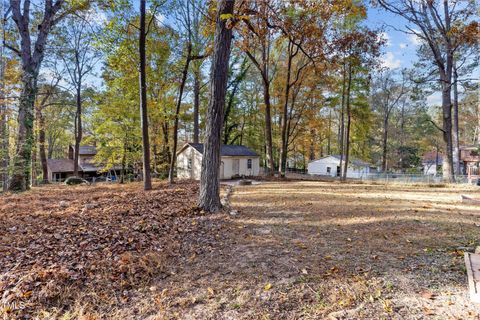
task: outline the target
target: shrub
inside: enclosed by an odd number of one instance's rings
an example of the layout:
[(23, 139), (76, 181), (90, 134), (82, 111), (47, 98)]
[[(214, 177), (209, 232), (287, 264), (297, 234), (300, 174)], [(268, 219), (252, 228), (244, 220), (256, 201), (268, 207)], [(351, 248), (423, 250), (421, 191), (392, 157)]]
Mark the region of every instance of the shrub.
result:
[(76, 185), (84, 183), (88, 183), (87, 181), (79, 177), (73, 176), (71, 177), (70, 177), (65, 180), (65, 184), (68, 185)]

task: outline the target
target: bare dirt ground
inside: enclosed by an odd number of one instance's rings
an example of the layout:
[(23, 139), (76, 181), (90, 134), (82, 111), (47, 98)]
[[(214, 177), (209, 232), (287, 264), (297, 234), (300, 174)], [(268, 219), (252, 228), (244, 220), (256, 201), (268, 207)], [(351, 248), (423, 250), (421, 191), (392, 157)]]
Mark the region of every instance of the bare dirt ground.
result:
[[(397, 319), (480, 319), (480, 306), (472, 305), (468, 299), (463, 258), (463, 250), (473, 250), (480, 242), (480, 207), (461, 203), (460, 195), (464, 193), (480, 199), (478, 188), (463, 189), (458, 187), (431, 188), (426, 186), (396, 185), (340, 184), (335, 182), (286, 182), (265, 182), (252, 186), (236, 186), (230, 200), (233, 208), (240, 212), (236, 215), (224, 214), (204, 215), (194, 208), (197, 186), (190, 182), (171, 187), (162, 184), (145, 197), (138, 184), (122, 187), (77, 187), (73, 196), (70, 188), (60, 188), (61, 196), (53, 196), (60, 191), (50, 187), (23, 195), (9, 195), (0, 200), (0, 294), (4, 318), (27, 316), (46, 319)], [(42, 249), (32, 245), (44, 238), (49, 239)], [(70, 207), (62, 208), (58, 203), (65, 198)], [(75, 263), (79, 258), (85, 264), (79, 270)], [(94, 198), (95, 208), (84, 209)], [(82, 246), (83, 237), (94, 240)]]

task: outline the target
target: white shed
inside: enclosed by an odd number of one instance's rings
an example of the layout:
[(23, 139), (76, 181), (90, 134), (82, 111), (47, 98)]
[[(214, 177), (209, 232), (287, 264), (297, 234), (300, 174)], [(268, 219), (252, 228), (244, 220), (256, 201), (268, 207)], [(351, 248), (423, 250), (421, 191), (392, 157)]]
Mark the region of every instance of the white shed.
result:
[[(330, 155), (320, 159), (312, 161), (308, 164), (308, 173), (311, 175), (318, 175), (329, 176), (333, 177), (340, 176), (340, 155)], [(348, 166), (347, 171), (347, 178), (360, 178), (364, 177), (373, 171), (373, 170), (370, 164), (360, 160), (356, 159), (351, 159)]]
[[(244, 176), (258, 176), (260, 171), (260, 159), (259, 155), (247, 147), (239, 145), (222, 145), (220, 152), (221, 156), (220, 179), (229, 179)], [(192, 179), (199, 180), (200, 178), (201, 166), (203, 154), (203, 144), (199, 143), (186, 143), (177, 154), (177, 176), (181, 179)]]
[(432, 152), (428, 152), (423, 155), (422, 164), (424, 175), (437, 175), (439, 172), (441, 175), (441, 169), (440, 169), (443, 164), (443, 155), (439, 153), (436, 151), (430, 151)]

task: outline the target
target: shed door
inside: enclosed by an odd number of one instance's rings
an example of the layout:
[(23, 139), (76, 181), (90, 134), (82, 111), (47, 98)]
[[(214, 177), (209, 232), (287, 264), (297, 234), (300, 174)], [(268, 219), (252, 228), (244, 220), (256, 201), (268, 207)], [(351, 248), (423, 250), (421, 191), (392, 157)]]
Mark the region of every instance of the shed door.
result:
[(239, 159), (233, 159), (232, 162), (232, 174), (235, 175), (239, 175)]

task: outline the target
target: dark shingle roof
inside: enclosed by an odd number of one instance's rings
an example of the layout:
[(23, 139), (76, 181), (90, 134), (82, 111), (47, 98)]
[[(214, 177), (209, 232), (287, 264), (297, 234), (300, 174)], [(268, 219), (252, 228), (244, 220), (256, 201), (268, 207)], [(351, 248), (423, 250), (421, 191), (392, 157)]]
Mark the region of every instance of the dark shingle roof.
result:
[(79, 154), (82, 155), (95, 155), (97, 154), (96, 147), (94, 146), (80, 146), (79, 149)]
[[(221, 156), (245, 156), (258, 157), (258, 154), (252, 150), (247, 147), (240, 145), (223, 145), (222, 144), (220, 154), (221, 152)], [(203, 144), (199, 143), (188, 143), (188, 144), (202, 154), (203, 154)]]
[(48, 159), (47, 161), (47, 165), (49, 168), (51, 172), (73, 172), (74, 170), (74, 161), (70, 159)]

